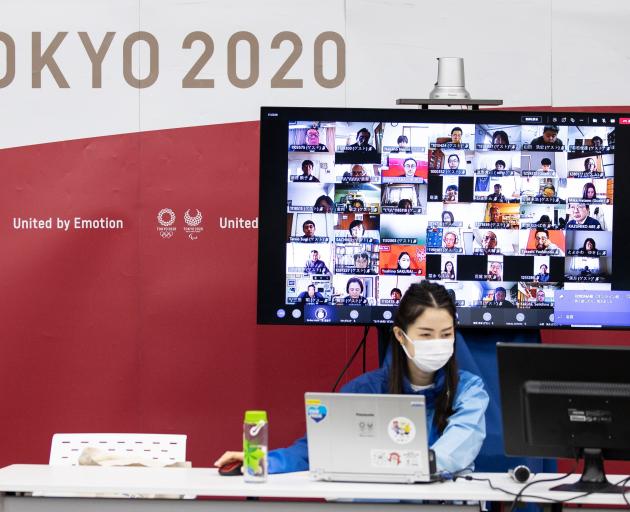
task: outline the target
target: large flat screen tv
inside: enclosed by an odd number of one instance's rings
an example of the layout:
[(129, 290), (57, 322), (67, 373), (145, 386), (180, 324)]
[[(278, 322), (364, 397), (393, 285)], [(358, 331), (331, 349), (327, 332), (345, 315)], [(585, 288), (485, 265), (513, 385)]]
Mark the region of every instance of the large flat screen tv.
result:
[(272, 324), (391, 324), (400, 297), (412, 282), (424, 279), (439, 281), (454, 293), (460, 326), (532, 328), (574, 327), (629, 327), (630, 315), (630, 251), (630, 181), (630, 114), (568, 112), (289, 108), (264, 107), (261, 116), (260, 205), (259, 227), (258, 322)]

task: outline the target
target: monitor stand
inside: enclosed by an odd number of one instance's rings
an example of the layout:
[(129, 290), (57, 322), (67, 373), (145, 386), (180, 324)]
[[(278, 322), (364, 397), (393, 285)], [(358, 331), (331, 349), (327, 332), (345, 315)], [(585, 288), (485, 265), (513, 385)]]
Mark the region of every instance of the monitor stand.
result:
[(552, 491), (558, 491), (587, 493), (624, 493), (630, 491), (630, 487), (619, 486), (611, 483), (607, 480), (604, 467), (604, 460), (601, 449), (585, 448), (583, 451), (584, 465), (584, 469), (579, 481), (571, 484), (564, 484), (548, 489)]

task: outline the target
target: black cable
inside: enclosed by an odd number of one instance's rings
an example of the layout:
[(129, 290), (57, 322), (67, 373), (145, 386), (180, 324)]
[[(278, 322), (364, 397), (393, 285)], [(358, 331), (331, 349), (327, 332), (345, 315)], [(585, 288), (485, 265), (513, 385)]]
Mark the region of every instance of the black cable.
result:
[[(534, 480), (528, 483), (521, 488), (517, 494), (510, 508), (510, 512), (514, 512), (517, 506), (519, 500), (524, 494), (525, 489), (537, 483), (544, 482), (552, 482), (561, 480), (566, 478), (574, 474), (577, 467), (577, 459), (574, 466), (570, 471), (563, 475), (559, 477), (557, 477), (539, 480)], [(587, 492), (570, 499), (573, 499), (585, 496), (591, 493)], [(560, 503), (569, 500), (552, 500), (556, 502)]]
[(366, 341), (364, 344), (363, 342), (362, 359), (362, 373), (366, 373), (366, 358), (367, 338), (367, 330), (364, 334), (364, 339), (365, 337)]
[(354, 360), (356, 356), (362, 347), (365, 347), (367, 340), (367, 336), (370, 328), (369, 324), (364, 327), (364, 333), (362, 338), (349, 360), (342, 370), (333, 387), (331, 392), (335, 392), (338, 385), (343, 377), (343, 376), (350, 366)]
[[(519, 498), (528, 498), (540, 500), (547, 502), (558, 503), (562, 503), (583, 497), (597, 491), (588, 492), (569, 498), (560, 500), (552, 497), (529, 494), (523, 494), (522, 489), (517, 493), (512, 492), (494, 485), (490, 479), (486, 478), (478, 478), (470, 476), (461, 476), (453, 478), (455, 480), (459, 478), (475, 481), (486, 482), (492, 490), (498, 491), (513, 496), (519, 496)], [(538, 483), (550, 480), (539, 480), (530, 483)], [(561, 478), (566, 478), (567, 475), (563, 475)]]
[[(523, 490), (527, 487), (533, 484), (560, 480), (571, 475), (573, 473), (568, 473), (562, 476), (550, 479), (535, 480), (526, 485), (517, 493), (512, 492), (494, 485), (490, 479), (486, 478), (477, 478), (469, 475), (463, 476), (453, 476), (454, 481), (459, 478), (471, 481), (475, 481), (486, 482), (492, 490), (498, 491), (513, 496), (517, 496), (520, 498), (529, 498), (552, 503), (566, 503), (598, 492), (597, 490), (585, 492), (569, 498), (561, 499), (556, 499), (552, 497), (529, 494), (524, 494)], [(620, 486), (630, 481), (630, 477), (627, 477), (622, 480), (610, 485), (613, 486)], [(622, 493), (625, 502), (630, 508), (630, 502), (625, 494), (629, 491), (626, 491)]]
[[(627, 495), (626, 497), (627, 490), (622, 490), (621, 494), (625, 502), (628, 506), (630, 509), (630, 500), (629, 502)], [(625, 478), (620, 482), (614, 485), (620, 485), (624, 487), (630, 480), (630, 477), (626, 477), (628, 478)]]

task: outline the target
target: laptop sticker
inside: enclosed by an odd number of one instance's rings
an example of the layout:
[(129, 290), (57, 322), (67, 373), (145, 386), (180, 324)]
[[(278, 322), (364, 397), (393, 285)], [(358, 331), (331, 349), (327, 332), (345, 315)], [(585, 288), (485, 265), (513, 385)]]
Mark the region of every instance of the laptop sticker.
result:
[(371, 452), (371, 466), (381, 468), (394, 468), (398, 467), (403, 468), (417, 468), (420, 466), (421, 454), (419, 451), (407, 450), (394, 450), (372, 449)]
[(370, 418), (360, 418), (357, 423), (358, 433), (360, 437), (375, 437), (374, 419)]
[(396, 444), (406, 444), (411, 442), (414, 440), (416, 433), (416, 428), (413, 422), (409, 419), (405, 417), (398, 417), (391, 419), (388, 425), (388, 435)]
[(311, 419), (317, 423), (325, 419), (327, 415), (327, 407), (322, 404), (320, 405), (312, 405), (307, 408), (307, 416)]

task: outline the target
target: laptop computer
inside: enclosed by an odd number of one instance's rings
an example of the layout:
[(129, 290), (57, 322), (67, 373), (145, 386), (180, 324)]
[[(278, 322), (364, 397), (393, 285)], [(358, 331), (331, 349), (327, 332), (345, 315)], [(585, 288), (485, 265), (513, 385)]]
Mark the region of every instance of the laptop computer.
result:
[(310, 473), (315, 480), (364, 482), (403, 483), (426, 482), (431, 481), (436, 471), (434, 453), (428, 449), (425, 401), (424, 396), (381, 394), (305, 393), (305, 405)]

